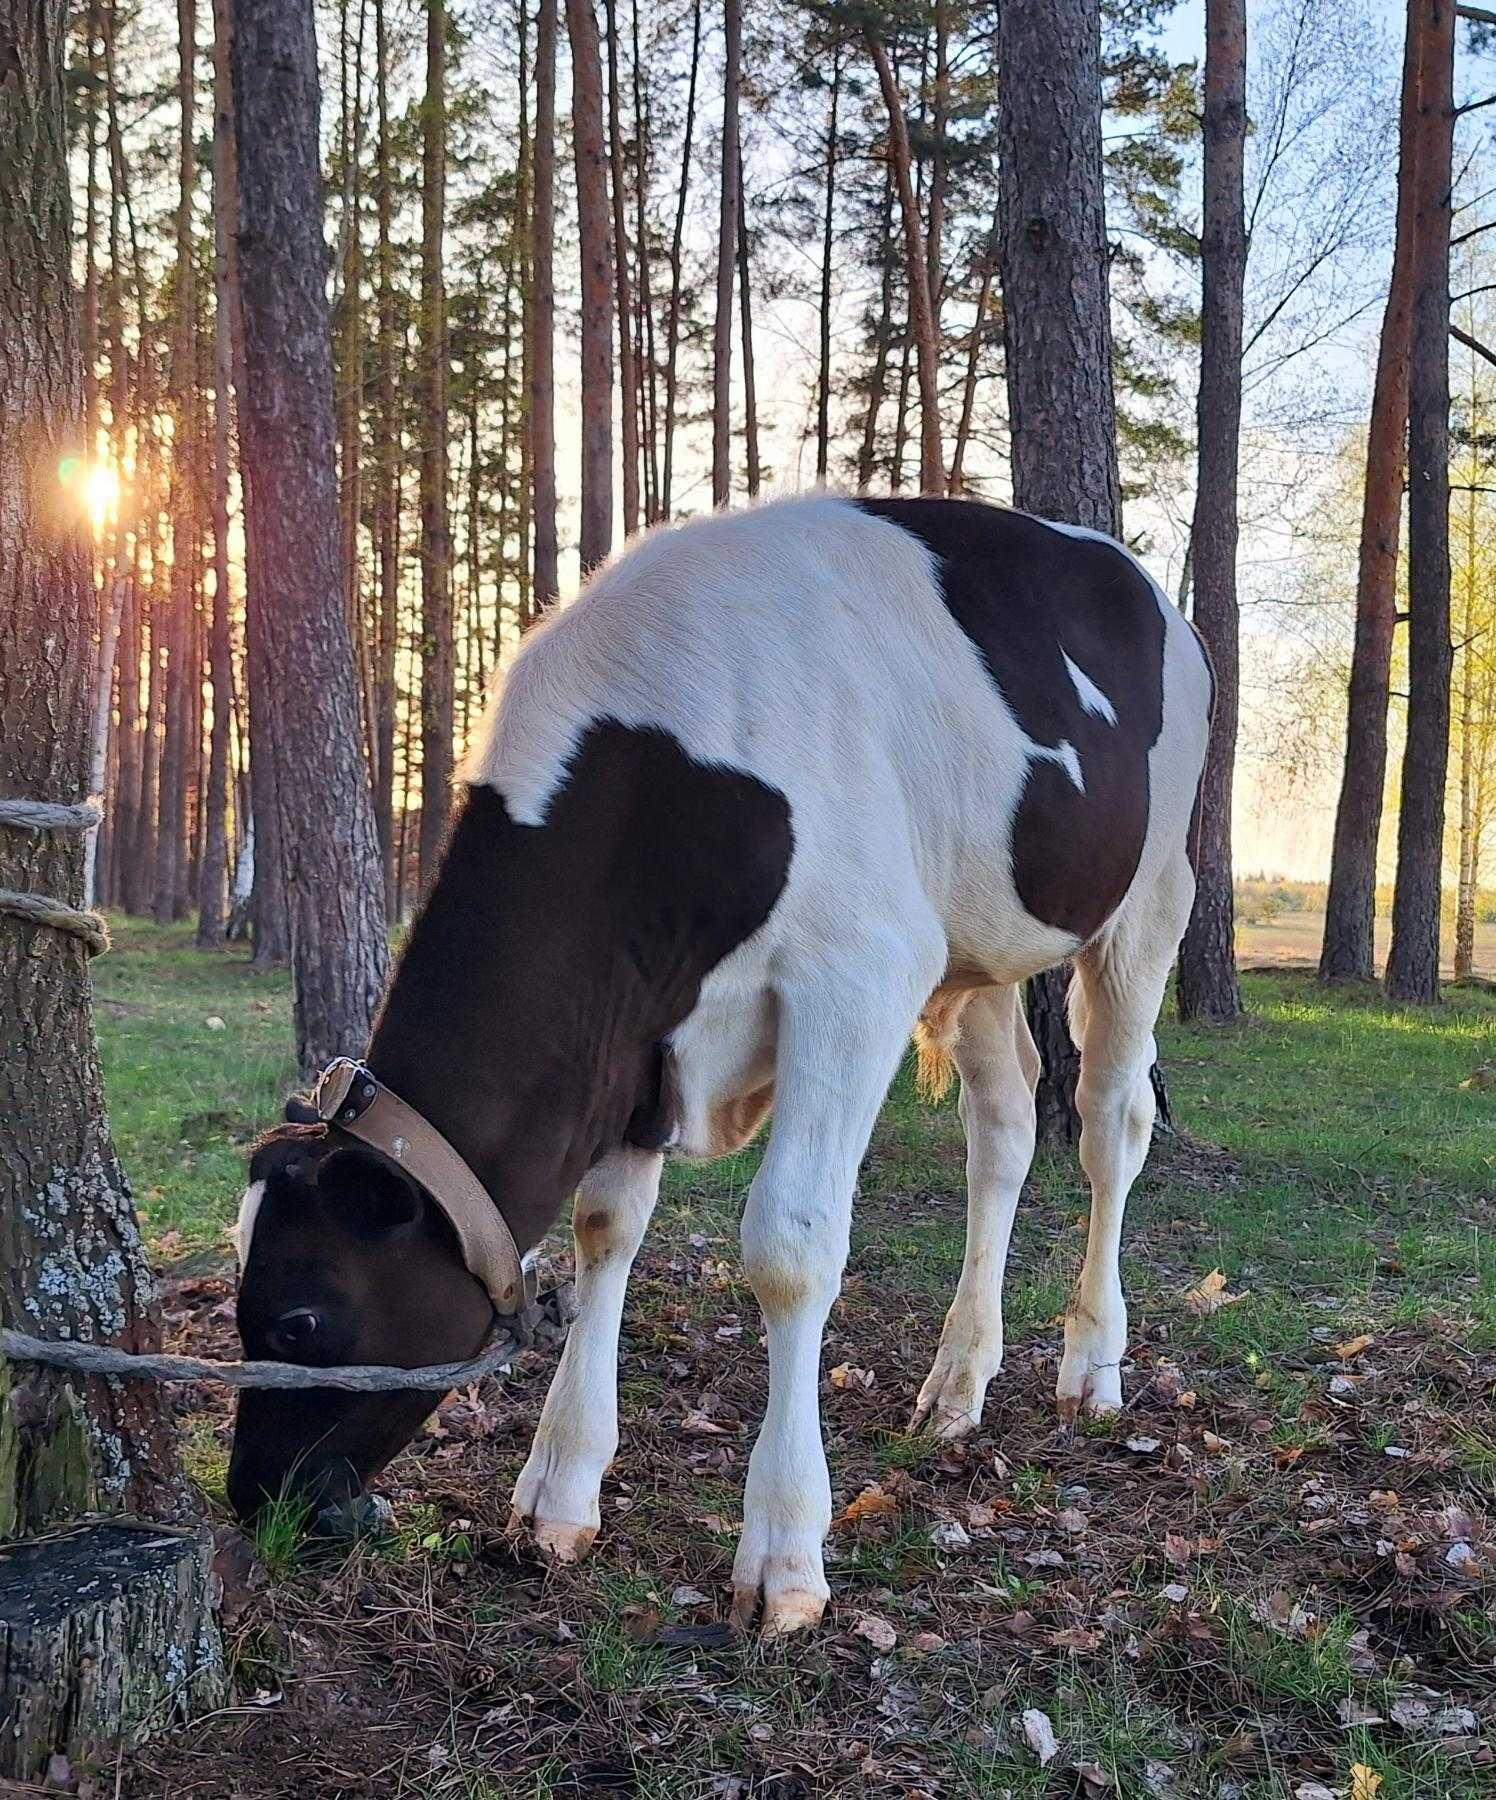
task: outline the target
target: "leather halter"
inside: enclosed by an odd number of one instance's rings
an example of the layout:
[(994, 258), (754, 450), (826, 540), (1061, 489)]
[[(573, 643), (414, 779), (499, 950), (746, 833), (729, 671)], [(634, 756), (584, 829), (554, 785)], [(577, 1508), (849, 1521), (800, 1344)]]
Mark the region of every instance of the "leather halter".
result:
[(535, 1300), (535, 1268), (520, 1257), (511, 1231), (493, 1199), (466, 1162), (439, 1131), (377, 1079), (362, 1062), (340, 1057), (321, 1071), (311, 1101), (321, 1120), (378, 1151), (416, 1180), (450, 1222), (458, 1239), (465, 1265), (488, 1293), (496, 1314), (507, 1317), (518, 1313)]

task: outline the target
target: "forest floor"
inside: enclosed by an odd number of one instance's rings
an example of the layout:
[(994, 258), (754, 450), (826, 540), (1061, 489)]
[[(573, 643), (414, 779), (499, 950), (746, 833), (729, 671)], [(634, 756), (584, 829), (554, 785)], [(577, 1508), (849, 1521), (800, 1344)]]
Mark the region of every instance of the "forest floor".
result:
[[(1374, 993), (1322, 993), (1301, 972), (1248, 977), (1249, 1018), (1230, 1030), (1161, 1029), (1180, 1139), (1157, 1149), (1133, 1197), (1123, 1265), (1133, 1315), (1125, 1413), (1063, 1439), (1051, 1408), (1063, 1299), (1079, 1264), (1086, 1200), (1072, 1156), (1040, 1156), (1020, 1210), (1007, 1296), (1008, 1357), (978, 1434), (951, 1448), (904, 1430), (961, 1263), (964, 1153), (953, 1107), (925, 1108), (901, 1076), (866, 1161), (847, 1279), (827, 1333), (822, 1405), (838, 1516), (828, 1547), (832, 1602), (822, 1631), (769, 1650), (724, 1625), (742, 1479), (766, 1384), (756, 1307), (736, 1268), (735, 1227), (757, 1151), (711, 1166), (676, 1165), (635, 1277), (622, 1336), (622, 1449), (604, 1487), (604, 1530), (581, 1568), (548, 1571), (505, 1539), (506, 1505), (552, 1370), (554, 1350), (527, 1352), (513, 1377), (451, 1399), (381, 1483), (396, 1505), (399, 1538), (332, 1563), (303, 1563), (281, 1542), (230, 1576), (226, 1614), (236, 1705), (124, 1761), (117, 1792), (154, 1800), (213, 1795), (495, 1800), (591, 1793), (648, 1797), (876, 1795), (1475, 1800), (1496, 1788), (1496, 1091), (1459, 1085), (1496, 1052), (1496, 995), (1462, 990), (1432, 1014), (1389, 1011)], [(191, 949), (189, 933), (119, 922), (114, 953), (95, 965), (112, 1119), (161, 1266), (172, 1346), (236, 1355), (227, 1238), (249, 1139), (277, 1114), (289, 1080), (287, 982)], [(178, 1394), (190, 1467), (219, 1518), (229, 1415), (220, 1392)]]

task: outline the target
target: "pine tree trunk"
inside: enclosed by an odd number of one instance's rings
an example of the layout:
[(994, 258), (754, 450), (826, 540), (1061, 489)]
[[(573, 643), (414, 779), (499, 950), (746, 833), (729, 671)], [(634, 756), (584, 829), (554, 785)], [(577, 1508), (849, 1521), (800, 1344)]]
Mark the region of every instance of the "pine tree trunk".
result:
[(1439, 1000), (1442, 867), (1449, 741), (1451, 672), (1448, 436), (1449, 414), (1449, 271), (1452, 200), (1454, 7), (1449, 0), (1425, 0), (1422, 5), (1414, 295), (1409, 367), (1409, 694), (1399, 820), (1397, 869), (1386, 983), (1388, 997), (1403, 1003), (1431, 1003)]
[[(319, 159), (316, 41), (310, 0), (234, 0), (232, 58), (239, 199), (238, 252), (244, 332), (244, 381), (240, 393), (241, 451), (251, 575), (274, 569), (278, 581), (262, 595), (264, 700), (274, 779), (273, 790), (290, 923), (298, 1067), (308, 1074), (336, 1055), (362, 1052), (389, 958), (379, 850), (360, 739), (358, 699), (339, 554), (331, 360)], [(258, 766), (267, 741), (252, 721)]]
[(1198, 478), (1192, 539), (1195, 594), (1194, 622), (1213, 660), (1215, 692), (1207, 757), (1198, 800), (1195, 903), (1180, 951), (1177, 993), (1180, 1018), (1225, 1023), (1241, 1015), (1242, 1003), (1235, 958), (1232, 846), (1232, 799), (1238, 716), (1240, 634), (1236, 574), (1244, 280), (1247, 254), (1244, 194), (1247, 30), (1245, 0), (1207, 0), (1204, 78), (1204, 181), (1201, 363), (1197, 412)]
[(427, 65), (423, 111), (421, 407), (422, 419), (421, 506), (422, 645), (421, 650), (421, 823), (419, 843), (419, 885), (424, 892), (434, 878), (445, 841), (453, 771), (454, 677), (452, 550), (448, 510), (448, 366), (443, 258), (446, 166), (445, 49), (445, 0), (425, 0)]
[(678, 356), (681, 332), (684, 225), (688, 199), (699, 75), (702, 13), (701, 0), (693, 0), (692, 47), (684, 124), (681, 169), (671, 247), (671, 289), (667, 321), (665, 386), (666, 390), (661, 508), (662, 519), (672, 517), (674, 446), (678, 399)]
[(949, 175), (949, 148), (947, 139), (951, 105), (951, 78), (949, 61), (950, 9), (945, 0), (935, 0), (933, 10), (935, 62), (929, 146), (930, 174), (926, 242), (926, 279), (930, 302), (932, 332), (937, 349), (936, 365), (938, 369), (941, 338), (941, 309), (943, 293), (943, 245), (946, 198)]
[[(118, 654), (116, 755), (110, 807), (113, 852), (111, 877), (104, 890), (115, 904), (124, 906), (127, 887), (134, 881), (140, 775), (140, 668), (141, 648), (139, 583), (137, 579), (138, 539), (131, 545), (128, 510), (121, 502), (116, 523), (115, 570), (126, 585)], [(117, 464), (122, 460), (130, 398), (130, 352), (126, 340), (123, 287), (123, 250), (120, 225), (126, 198), (126, 176), (118, 113), (118, 96), (113, 45), (114, 9), (112, 1), (102, 19), (107, 144), (110, 170), (109, 280), (107, 329), (111, 364), (110, 399), (113, 451)], [(139, 399), (141, 368), (137, 359), (135, 388)]]
[(622, 131), (616, 0), (605, 0), (608, 77), (608, 115), (610, 172), (621, 404), (620, 409), (623, 459), (622, 520), (625, 539), (638, 533), (640, 515), (639, 387), (633, 340), (633, 303), (626, 218), (627, 199)]
[[(1476, 730), (1474, 680), (1478, 541), (1475, 491), (1473, 478), (1466, 496), (1466, 538), (1463, 618), (1461, 632), (1459, 825), (1458, 876), (1455, 928), (1454, 973), (1456, 981), (1470, 979), (1474, 969), (1474, 938), (1478, 895), (1476, 884), (1476, 817), (1474, 807), (1474, 741)], [(1481, 443), (1476, 384), (1472, 378), (1472, 402), (1468, 428), (1472, 443)]]
[(213, 692), (213, 716), (207, 808), (207, 835), (199, 893), (198, 947), (208, 949), (221, 948), (227, 938), (228, 812), (232, 673), (232, 637), (229, 571), (229, 494), (231, 469), (232, 359), (228, 257), (230, 226), (226, 189), (232, 129), (231, 76), (225, 27), (228, 0), (214, 0), (213, 228), (214, 232), (214, 412), (212, 518), (214, 549), (214, 593), (210, 666)]
[(647, 225), (649, 181), (649, 117), (643, 100), (638, 0), (632, 0), (631, 11), (633, 100), (634, 104), (636, 232), (638, 268), (638, 310), (640, 325), (642, 369), (641, 398), (644, 411), (645, 460), (645, 523), (653, 524), (661, 518), (660, 503), (659, 416), (655, 327), (652, 287), (651, 256)]
[(555, 78), (558, 0), (538, 0), (536, 51), (536, 106), (534, 139), (529, 288), (527, 294), (527, 336), (530, 364), (529, 422), (533, 476), (533, 608), (538, 615), (554, 604), (559, 593), (554, 371), (555, 295), (554, 287), (555, 191)]
[(893, 187), (891, 171), (886, 169), (880, 255), (880, 309), (874, 348), (874, 361), (869, 380), (867, 406), (857, 460), (857, 485), (859, 493), (868, 491), (875, 473), (878, 425), (887, 387), (887, 370), (892, 331), (894, 275), (894, 247), (892, 227)]
[(945, 490), (945, 475), (941, 442), (938, 387), (939, 349), (936, 336), (928, 277), (927, 248), (913, 181), (909, 136), (902, 100), (884, 44), (870, 32), (866, 39), (878, 76), (889, 121), (889, 150), (903, 220), (910, 321), (917, 366), (921, 415), (921, 492), (937, 495)]
[(378, 188), (377, 208), (379, 412), (376, 457), (378, 474), (377, 541), (379, 606), (374, 679), (374, 785), (376, 826), (380, 842), (387, 916), (395, 917), (394, 792), (394, 746), (397, 702), (395, 669), (399, 604), (399, 423), (397, 391), (393, 227), (394, 201), (392, 183), (385, 0), (375, 0)]
[[(1041, 4), (1000, 10), (999, 59), (1005, 75), (999, 95), (1001, 258), (1014, 504), (1041, 516), (1118, 535), (1122, 522), (1116, 444), (1101, 147), (1100, 30), (1097, 0), (1046, 0)], [(1039, 1130), (1048, 1138), (1079, 1134), (1074, 1095), (1078, 1060), (1065, 1023), (1069, 970), (1056, 970), (1029, 984), (1028, 1017), (1044, 1061), (1038, 1095)]]
[[(839, 39), (834, 46), (826, 143), (826, 164), (821, 251), (817, 401), (816, 472), (818, 481), (826, 482), (829, 471), (831, 363), (831, 323), (833, 236), (839, 137), (839, 109), (841, 89), (841, 43)], [(859, 489), (867, 485), (860, 472)], [(888, 283), (885, 279), (884, 292), (888, 298)]]
[(731, 496), (731, 323), (736, 241), (738, 229), (738, 193), (740, 182), (738, 121), (741, 68), (741, 0), (724, 0), (725, 59), (714, 331), (713, 340), (713, 402), (712, 501), (715, 508), (727, 505)]
[(742, 150), (739, 142), (738, 151), (739, 178), (738, 182), (737, 261), (741, 339), (743, 363), (745, 453), (747, 488), (750, 499), (757, 498), (760, 492), (762, 476), (757, 401), (756, 367), (754, 348), (750, 275), (750, 243), (746, 218), (745, 186), (742, 177)]
[(1375, 978), (1374, 923), (1379, 841), (1386, 781), (1388, 704), (1397, 605), (1396, 594), (1408, 400), (1408, 368), (1414, 281), (1417, 123), (1421, 0), (1409, 0), (1404, 55), (1395, 244), (1390, 285), (1382, 322), (1371, 405), (1359, 550), (1355, 625), (1342, 782), (1336, 814), (1319, 974), (1322, 980), (1371, 980)]
[[(7, 56), (0, 101), (0, 466), (0, 760), (8, 795), (69, 805), (86, 797), (98, 599), (91, 577), (86, 515), (67, 500), (55, 476), (62, 459), (83, 449), (83, 385), (76, 302), (70, 273), (71, 223), (66, 159), (64, 8), (59, 0), (0, 0), (0, 40)], [(84, 946), (80, 938), (0, 912), (0, 1323), (38, 1335), (98, 1340), (137, 1350), (156, 1347), (151, 1281), (129, 1192), (107, 1129)], [(179, 1517), (187, 1504), (160, 1389), (147, 1385), (59, 1379), (37, 1367), (0, 1365), (0, 1540), (39, 1530), (86, 1510), (123, 1508)], [(22, 831), (0, 825), (0, 887), (79, 903), (84, 851), (80, 832)]]
[(611, 224), (609, 215), (607, 142), (604, 121), (599, 35), (593, 0), (565, 0), (573, 70), (573, 127), (581, 269), (581, 436), (580, 561), (584, 574), (606, 560), (611, 548), (613, 499), (612, 412), (613, 397)]
[[(249, 910), (253, 941), (252, 967), (258, 971), (285, 965), (290, 959), (290, 928), (276, 799), (275, 749), (270, 708), (271, 674), (267, 658), (265, 614), (268, 598), (256, 562), (256, 545), (245, 530), (245, 651), (249, 762), (247, 788), (255, 848), (252, 864), (253, 886)], [(214, 172), (215, 244), (222, 214), (226, 303), (232, 386), (242, 408), (246, 385), (244, 361), (244, 319), (238, 245), (239, 229), (238, 154), (232, 75), (233, 0), (215, 0), (215, 34), (223, 43), (215, 46), (215, 67), (221, 55), (230, 77), (215, 95), (215, 106), (227, 110), (228, 134)]]
[(158, 924), (167, 924), (178, 916), (178, 897), (185, 878), (190, 717), (189, 680), (192, 598), (197, 558), (197, 518), (191, 462), (196, 453), (196, 411), (193, 379), (195, 306), (192, 205), (195, 176), (195, 0), (177, 0), (180, 134), (172, 332), (169, 383), (174, 420), (168, 502), (172, 540), (166, 655), (165, 726), (161, 752), (153, 913)]
[(967, 347), (967, 361), (963, 384), (961, 411), (953, 450), (948, 483), (948, 494), (958, 498), (964, 491), (964, 462), (973, 422), (981, 352), (984, 341), (997, 259), (996, 249), (1001, 220), (994, 219), (992, 240), (981, 254), (981, 276), (972, 329)]

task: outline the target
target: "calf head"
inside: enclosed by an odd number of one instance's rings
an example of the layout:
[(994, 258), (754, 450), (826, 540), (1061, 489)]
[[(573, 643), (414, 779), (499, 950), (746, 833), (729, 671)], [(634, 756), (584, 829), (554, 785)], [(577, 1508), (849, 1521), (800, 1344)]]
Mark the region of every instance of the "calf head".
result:
[[(246, 1356), (320, 1366), (377, 1364), (417, 1367), (467, 1359), (480, 1349), (494, 1318), (488, 1293), (466, 1267), (451, 1223), (414, 1180), (390, 1160), (319, 1122), (279, 1125), (260, 1140), (253, 1153), (238, 1228), (241, 1275), (236, 1314)], [(240, 1519), (249, 1520), (269, 1499), (303, 1496), (317, 1513), (348, 1501), (407, 1443), (442, 1395), (422, 1392), (354, 1393), (318, 1390), (250, 1390), (240, 1396), (228, 1480), (229, 1498)]]

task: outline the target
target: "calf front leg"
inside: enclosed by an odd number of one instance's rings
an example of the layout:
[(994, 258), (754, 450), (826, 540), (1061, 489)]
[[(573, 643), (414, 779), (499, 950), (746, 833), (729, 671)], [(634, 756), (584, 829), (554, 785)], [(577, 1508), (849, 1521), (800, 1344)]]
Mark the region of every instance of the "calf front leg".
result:
[(657, 1199), (662, 1159), (657, 1153), (628, 1148), (612, 1153), (582, 1180), (574, 1207), (578, 1310), (545, 1403), (529, 1457), (514, 1489), (511, 1522), (515, 1528), (529, 1527), (540, 1550), (560, 1561), (578, 1561), (590, 1547), (600, 1525), (599, 1486), (618, 1445), (617, 1390), (618, 1345), (622, 1311), (630, 1269)]
[(935, 943), (929, 964), (900, 961), (907, 953), (875, 955), (839, 981), (781, 993), (775, 1121), (762, 1167), (752, 1185), (742, 1224), (744, 1266), (767, 1323), (770, 1392), (762, 1428), (751, 1455), (745, 1491), (744, 1527), (733, 1569), (733, 1621), (746, 1626), (762, 1604), (764, 1636), (782, 1636), (819, 1622), (829, 1596), (821, 1549), (831, 1522), (831, 1493), (819, 1417), (819, 1362), (823, 1326), (838, 1290), (847, 1252), (853, 1189), (872, 1126), (918, 1009), (939, 971), (945, 946)]

